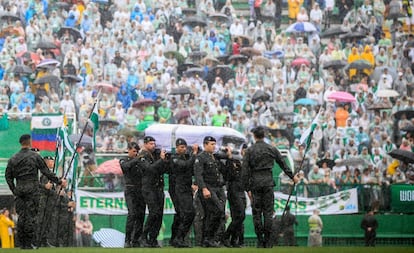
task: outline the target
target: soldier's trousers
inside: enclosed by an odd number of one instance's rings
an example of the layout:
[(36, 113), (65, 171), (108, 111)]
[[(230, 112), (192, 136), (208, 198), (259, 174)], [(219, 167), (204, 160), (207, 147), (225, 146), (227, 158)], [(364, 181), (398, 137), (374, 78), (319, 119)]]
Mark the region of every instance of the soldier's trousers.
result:
[(218, 241), (219, 237), (218, 232), (222, 223), (225, 219), (225, 204), (226, 200), (225, 193), (222, 187), (208, 187), (211, 194), (211, 198), (204, 198), (200, 190), (200, 195), (205, 215), (203, 232), (204, 241)]
[(179, 217), (178, 227), (177, 232), (177, 238), (181, 240), (183, 240), (189, 231), (193, 222), (195, 215), (195, 210), (193, 204), (193, 198), (191, 188), (188, 190), (180, 188), (182, 187), (178, 187), (174, 190), (176, 190), (176, 200), (178, 208), (177, 207), (176, 210), (178, 209)]
[(238, 240), (239, 244), (243, 242), (243, 236), (244, 230), (243, 223), (245, 219), (245, 215), (246, 199), (244, 191), (243, 192), (235, 191), (230, 188), (228, 192), (228, 199), (230, 207), (231, 217), (231, 222), (226, 231), (226, 239), (231, 236), (232, 238), (232, 242), (237, 242), (234, 240)]
[(143, 227), (145, 216), (145, 211), (146, 207), (143, 195), (140, 187), (134, 186), (126, 186), (124, 191), (126, 203), (127, 205), (128, 211), (126, 223), (126, 229), (125, 242), (133, 245), (138, 243), (143, 231)]
[(143, 194), (145, 202), (148, 208), (149, 214), (148, 214), (143, 233), (143, 237), (151, 243), (156, 243), (156, 239), (159, 233), (162, 223), (163, 216), (164, 200), (164, 193), (162, 189), (153, 190), (147, 189), (143, 190)]
[(171, 186), (170, 184), (169, 193), (175, 209), (175, 212), (172, 225), (171, 226), (171, 241), (175, 240), (177, 236), (178, 231), (180, 222), (180, 216), (181, 218), (180, 211), (180, 210), (177, 198), (176, 190), (175, 186)]
[(252, 192), (252, 196), (253, 200), (252, 205), (252, 209), (253, 221), (257, 238), (259, 242), (269, 246), (271, 245), (272, 223), (272, 216), (274, 209), (274, 192), (272, 186), (264, 186), (262, 187), (256, 187)]

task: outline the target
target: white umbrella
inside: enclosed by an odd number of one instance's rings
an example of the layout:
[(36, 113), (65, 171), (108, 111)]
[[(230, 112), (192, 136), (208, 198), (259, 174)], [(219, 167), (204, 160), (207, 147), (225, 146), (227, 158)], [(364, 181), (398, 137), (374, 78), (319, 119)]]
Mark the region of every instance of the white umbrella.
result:
[(92, 238), (93, 236), (94, 241), (100, 245), (101, 247), (108, 248), (123, 248), (124, 246), (125, 238), (125, 234), (117, 230), (109, 228), (103, 228), (98, 231), (94, 232)]
[(286, 32), (293, 33), (310, 32), (316, 32), (317, 30), (317, 29), (312, 23), (308, 22), (298, 22), (291, 24), (286, 30)]
[(381, 89), (383, 90), (378, 90), (376, 95), (378, 96), (376, 97), (395, 97), (399, 96), (399, 94), (396, 90), (388, 89)]

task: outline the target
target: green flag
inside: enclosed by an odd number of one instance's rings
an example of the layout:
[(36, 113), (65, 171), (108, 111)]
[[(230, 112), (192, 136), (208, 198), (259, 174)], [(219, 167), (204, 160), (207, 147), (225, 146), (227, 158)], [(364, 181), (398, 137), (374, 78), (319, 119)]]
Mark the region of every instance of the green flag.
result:
[(320, 113), (318, 113), (312, 122), (308, 129), (305, 130), (301, 136), (300, 141), (300, 143), (305, 145), (305, 153), (309, 150), (313, 134), (313, 133), (315, 129), (318, 124)]
[(93, 124), (93, 149), (96, 150), (96, 134), (99, 128), (99, 118), (98, 107), (97, 102), (94, 107), (94, 109), (91, 115), (91, 121)]

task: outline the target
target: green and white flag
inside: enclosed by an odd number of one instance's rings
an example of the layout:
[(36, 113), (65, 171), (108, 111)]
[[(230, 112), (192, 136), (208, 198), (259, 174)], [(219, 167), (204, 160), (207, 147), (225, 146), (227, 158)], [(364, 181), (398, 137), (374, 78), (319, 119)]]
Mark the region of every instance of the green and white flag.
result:
[(309, 150), (312, 139), (313, 133), (315, 129), (318, 124), (320, 113), (321, 112), (319, 112), (314, 119), (309, 127), (305, 130), (301, 136), (300, 140), (300, 144), (304, 144), (305, 146), (305, 153)]
[(96, 147), (96, 134), (99, 128), (99, 119), (98, 104), (96, 103), (94, 107), (94, 109), (91, 115), (90, 119), (93, 125), (93, 148), (95, 151)]

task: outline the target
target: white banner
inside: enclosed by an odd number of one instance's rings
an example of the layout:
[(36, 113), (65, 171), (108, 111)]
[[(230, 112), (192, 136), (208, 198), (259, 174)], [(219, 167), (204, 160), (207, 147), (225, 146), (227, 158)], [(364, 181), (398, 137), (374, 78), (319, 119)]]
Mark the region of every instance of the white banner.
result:
[(32, 116), (31, 123), (31, 129), (51, 129), (58, 128), (62, 127), (63, 123), (63, 115), (49, 114), (36, 114)]
[[(356, 188), (329, 195), (316, 198), (291, 197), (290, 202), (291, 212), (300, 215), (311, 215), (314, 209), (319, 209), (322, 214), (345, 214), (358, 213), (358, 201)], [(123, 192), (92, 192), (80, 190), (77, 190), (76, 198), (77, 200), (77, 209), (79, 213), (110, 215), (127, 215), (127, 207)], [(275, 192), (275, 210), (277, 214), (282, 215), (288, 196), (279, 192)], [(169, 191), (165, 191), (164, 214), (173, 214), (175, 213), (173, 204), (168, 192)], [(247, 203), (246, 214), (251, 215), (251, 208), (249, 198), (246, 197)]]

